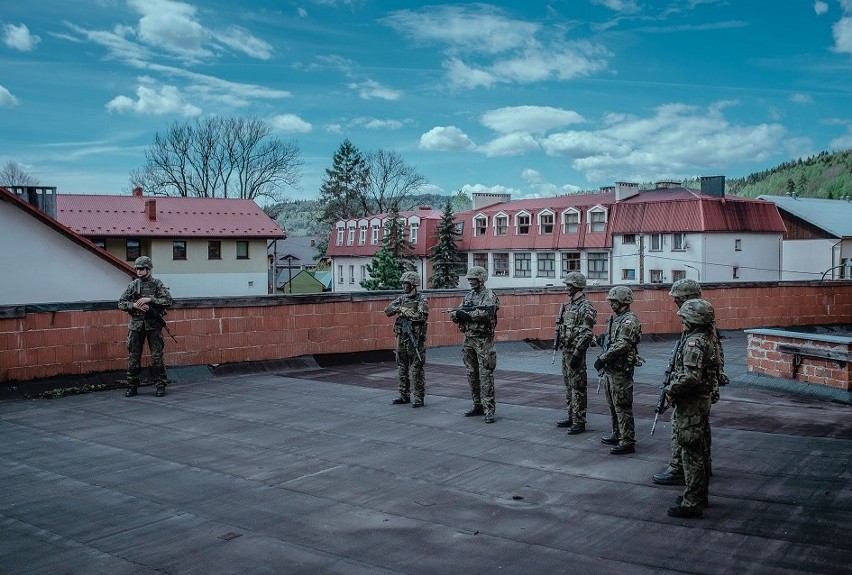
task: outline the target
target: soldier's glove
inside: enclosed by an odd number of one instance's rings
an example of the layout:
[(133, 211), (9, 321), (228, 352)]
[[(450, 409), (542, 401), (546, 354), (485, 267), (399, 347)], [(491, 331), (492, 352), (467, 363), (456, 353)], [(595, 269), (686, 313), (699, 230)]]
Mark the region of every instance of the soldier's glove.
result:
[(596, 371), (600, 371), (604, 368), (605, 364), (606, 363), (600, 359), (602, 358), (598, 357), (595, 361), (593, 366)]
[(401, 308), (399, 312), (399, 315), (410, 320), (414, 318), (416, 314), (415, 311), (409, 308)]
[(576, 353), (570, 358), (569, 367), (572, 369), (577, 369), (581, 366), (583, 358), (580, 354)]
[(453, 323), (458, 323), (459, 321), (457, 315), (457, 311), (452, 311), (454, 312), (450, 312), (450, 318)]
[(464, 310), (459, 310), (455, 313), (458, 321), (468, 322), (472, 320), (472, 317), (469, 312), (468, 312)]

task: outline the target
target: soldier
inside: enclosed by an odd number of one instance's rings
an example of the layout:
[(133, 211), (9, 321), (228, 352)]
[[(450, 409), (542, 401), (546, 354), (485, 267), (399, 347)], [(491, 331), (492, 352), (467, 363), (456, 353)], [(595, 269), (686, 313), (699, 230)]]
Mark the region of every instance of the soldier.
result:
[(609, 292), (607, 297), (614, 314), (608, 319), (606, 332), (604, 336), (604, 352), (594, 361), (594, 369), (603, 375), (605, 394), (611, 415), (612, 433), (601, 438), (602, 443), (612, 445), (610, 453), (615, 455), (635, 453), (635, 429), (633, 411), (633, 375), (635, 366), (639, 361), (637, 346), (641, 336), (641, 325), (637, 316), (629, 309), (633, 299), (633, 291), (628, 286), (614, 286)]
[[(673, 429), (671, 441), (671, 458), (665, 470), (651, 476), (653, 483), (664, 485), (684, 485), (685, 483), (680, 450)], [(673, 299), (678, 309), (687, 301), (694, 299), (700, 299), (702, 295), (700, 283), (691, 279), (683, 279), (674, 282), (669, 294)], [(711, 403), (714, 404), (718, 402), (720, 395), (720, 385), (727, 384), (727, 378), (724, 373), (724, 355), (718, 331), (714, 324), (711, 332), (716, 353), (719, 359), (719, 372), (713, 379), (713, 390), (711, 394)], [(709, 415), (704, 425), (705, 443), (705, 463), (707, 474), (711, 476), (711, 433)], [(668, 366), (667, 373), (672, 373), (675, 350)], [(683, 341), (679, 341), (677, 345), (681, 345)], [(685, 337), (682, 332), (681, 340)]]
[(406, 271), (401, 277), (404, 293), (389, 304), (385, 310), (387, 316), (397, 315), (394, 325), (394, 331), (397, 337), (396, 356), (399, 378), (399, 396), (391, 402), (396, 405), (411, 403), (410, 392), (412, 378), (414, 382), (414, 399), (413, 408), (424, 407), (425, 389), (424, 368), (426, 347), (427, 323), (429, 310), (426, 298), (416, 289), (420, 284), (420, 277), (416, 272)]
[(465, 296), (461, 306), (450, 312), (451, 319), (465, 335), (463, 346), (463, 357), (474, 408), (463, 414), (467, 417), (485, 415), (485, 423), (495, 422), (495, 397), (493, 372), (496, 366), (496, 350), (494, 344), (494, 333), (497, 322), (496, 315), (499, 308), (499, 299), (493, 291), (485, 287), (487, 272), (483, 267), (475, 266), (470, 268), (466, 276), (470, 283), (471, 289)]
[(140, 384), (141, 356), (144, 343), (147, 338), (152, 363), (151, 367), (156, 388), (155, 397), (165, 396), (165, 388), (168, 382), (166, 375), (164, 360), (164, 341), (162, 331), (164, 323), (162, 317), (174, 301), (168, 289), (162, 282), (150, 275), (153, 267), (152, 260), (145, 255), (135, 260), (137, 279), (131, 282), (119, 299), (118, 308), (130, 314), (129, 332), (127, 340), (128, 364), (126, 397), (134, 397), (137, 393), (137, 388)]
[(715, 317), (712, 305), (704, 299), (692, 299), (685, 302), (678, 312), (683, 324), (683, 337), (675, 352), (672, 375), (665, 389), (667, 399), (674, 407), (672, 418), (673, 432), (680, 450), (686, 487), (676, 506), (667, 509), (668, 516), (694, 518), (703, 516), (702, 507), (707, 505), (709, 486), (709, 478), (705, 466), (705, 423), (709, 414), (714, 379), (719, 369), (719, 359), (713, 339), (712, 330)]
[(583, 433), (585, 430), (587, 405), (587, 377), (586, 352), (593, 338), (593, 328), (596, 320), (597, 312), (589, 299), (583, 292), (587, 284), (585, 276), (579, 272), (569, 272), (564, 279), (570, 300), (566, 310), (564, 303), (560, 309), (561, 314), (558, 320), (560, 332), (560, 345), (563, 351), (562, 370), (566, 391), (566, 404), (567, 418), (556, 423), (557, 427), (568, 427), (568, 435)]

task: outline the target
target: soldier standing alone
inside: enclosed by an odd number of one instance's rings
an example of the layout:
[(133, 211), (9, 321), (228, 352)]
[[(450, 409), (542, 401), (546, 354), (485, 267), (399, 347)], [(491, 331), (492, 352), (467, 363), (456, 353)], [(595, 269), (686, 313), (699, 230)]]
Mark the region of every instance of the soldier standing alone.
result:
[(141, 358), (144, 343), (147, 338), (152, 363), (151, 367), (156, 388), (155, 397), (163, 397), (168, 380), (165, 372), (164, 355), (164, 341), (162, 331), (163, 317), (166, 309), (172, 305), (173, 299), (168, 289), (162, 282), (151, 275), (153, 265), (150, 257), (142, 256), (135, 260), (137, 279), (131, 282), (119, 299), (118, 308), (131, 314), (127, 342), (128, 354), (127, 388), (125, 396), (130, 397), (137, 395), (137, 388), (140, 384)]
[(426, 299), (417, 289), (420, 283), (420, 276), (415, 272), (409, 271), (402, 274), (401, 281), (405, 293), (397, 298), (387, 306), (384, 313), (389, 317), (395, 315), (394, 331), (397, 337), (396, 356), (399, 378), (399, 396), (391, 402), (396, 405), (410, 403), (411, 380), (414, 379), (414, 399), (413, 408), (424, 407), (425, 383), (424, 366), (426, 349), (425, 345), (429, 309)]
[(485, 423), (495, 422), (495, 411), (496, 407), (493, 372), (496, 367), (496, 350), (494, 344), (494, 334), (497, 322), (496, 315), (499, 305), (499, 299), (493, 291), (485, 287), (487, 272), (482, 266), (472, 266), (465, 277), (470, 281), (471, 289), (465, 296), (461, 306), (450, 313), (451, 320), (458, 325), (465, 336), (463, 346), (463, 357), (473, 404), (473, 408), (464, 414), (468, 417), (485, 415)]
[(603, 372), (605, 394), (611, 415), (612, 425), (612, 434), (601, 438), (603, 444), (613, 445), (609, 453), (617, 455), (635, 453), (635, 428), (633, 412), (633, 373), (638, 361), (637, 345), (641, 337), (641, 325), (638, 318), (629, 308), (633, 300), (633, 291), (628, 286), (616, 286), (610, 289), (607, 297), (614, 314), (608, 319), (606, 332), (604, 336), (604, 351), (594, 362), (595, 371)]
[(567, 287), (570, 300), (567, 310), (564, 304), (560, 309), (562, 314), (558, 320), (560, 332), (560, 344), (563, 350), (562, 370), (566, 391), (566, 404), (567, 418), (556, 423), (557, 427), (568, 427), (568, 435), (583, 433), (585, 430), (587, 405), (587, 377), (586, 352), (593, 338), (593, 329), (597, 315), (595, 308), (583, 291), (587, 284), (585, 276), (579, 272), (569, 272), (563, 280)]
[(672, 419), (673, 432), (681, 452), (686, 488), (677, 505), (668, 509), (667, 514), (674, 517), (694, 518), (703, 516), (702, 506), (706, 506), (709, 487), (709, 476), (706, 471), (704, 424), (709, 414), (714, 377), (719, 367), (719, 360), (711, 332), (715, 318), (714, 308), (704, 299), (693, 299), (684, 303), (678, 313), (683, 323), (683, 336), (674, 356), (672, 375), (665, 389), (666, 396), (674, 408)]

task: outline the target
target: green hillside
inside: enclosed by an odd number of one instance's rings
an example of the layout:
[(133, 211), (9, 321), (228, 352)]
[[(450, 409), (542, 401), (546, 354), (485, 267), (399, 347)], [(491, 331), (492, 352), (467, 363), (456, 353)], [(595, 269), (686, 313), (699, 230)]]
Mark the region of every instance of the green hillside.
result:
[(805, 159), (794, 160), (764, 171), (753, 173), (743, 178), (726, 178), (726, 193), (747, 197), (756, 197), (762, 195), (783, 195), (789, 192), (795, 192), (798, 196), (829, 199), (840, 199), (847, 195), (852, 196), (852, 150), (832, 152), (823, 152)]

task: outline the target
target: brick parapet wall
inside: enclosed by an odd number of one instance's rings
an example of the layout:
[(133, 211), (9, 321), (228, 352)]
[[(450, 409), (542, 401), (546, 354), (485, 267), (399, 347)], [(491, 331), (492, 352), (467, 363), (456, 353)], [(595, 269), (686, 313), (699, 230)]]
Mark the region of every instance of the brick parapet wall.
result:
[[(376, 292), (343, 294), (314, 294), (216, 299), (179, 299), (166, 318), (179, 343), (166, 339), (166, 363), (171, 366), (217, 364), (278, 359), (332, 353), (350, 353), (394, 348), (392, 321), (382, 311), (396, 293)], [(111, 302), (0, 307), (0, 382), (23, 381), (61, 375), (78, 375), (126, 368), (127, 316)], [(752, 284), (704, 285), (704, 296), (714, 304), (719, 329), (738, 329), (775, 326), (852, 323), (852, 282), (790, 282)], [(561, 303), (567, 300), (565, 291), (553, 288), (497, 290), (501, 305), (496, 340), (552, 339), (555, 316)], [(677, 333), (681, 328), (667, 286), (636, 286), (634, 308), (646, 334)], [(462, 336), (445, 311), (459, 304), (465, 290), (427, 290), (431, 312), (428, 331), (428, 346), (460, 345)], [(599, 313), (597, 334), (611, 312), (606, 299), (608, 287), (591, 287), (586, 291)]]
[[(773, 330), (754, 330), (756, 333), (748, 333), (747, 363), (749, 372), (827, 386), (847, 391), (852, 391), (852, 350), (852, 338), (831, 337), (827, 338), (803, 333), (786, 333)], [(825, 354), (830, 357), (814, 357)], [(795, 349), (802, 353), (791, 352)]]

